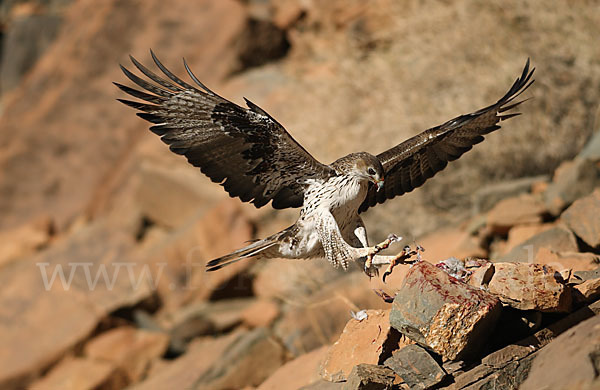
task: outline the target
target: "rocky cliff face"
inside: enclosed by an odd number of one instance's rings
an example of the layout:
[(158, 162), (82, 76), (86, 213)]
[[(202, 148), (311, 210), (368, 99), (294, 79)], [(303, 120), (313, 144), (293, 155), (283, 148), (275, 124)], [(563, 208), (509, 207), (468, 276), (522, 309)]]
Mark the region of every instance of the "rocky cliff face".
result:
[[(599, 7), (585, 2), (557, 4), (465, 1), (432, 4), (416, 1), (199, 0), (195, 1), (4, 1), (0, 6), (2, 32), (0, 146), (0, 274), (1, 327), (0, 384), (17, 388), (36, 382), (40, 387), (117, 388), (134, 383), (158, 388), (177, 379), (184, 388), (277, 387), (281, 380), (302, 367), (311, 383), (320, 377), (317, 365), (328, 353), (321, 347), (337, 341), (353, 309), (387, 310), (391, 307), (368, 290), (377, 286), (358, 273), (344, 274), (321, 262), (245, 262), (211, 275), (202, 272), (205, 261), (290, 224), (297, 211), (258, 210), (234, 200), (162, 144), (144, 122), (114, 100), (122, 95), (110, 82), (125, 80), (118, 67), (131, 53), (146, 64), (151, 47), (174, 73), (185, 74), (181, 60), (184, 55), (197, 76), (215, 91), (239, 104), (245, 95), (279, 120), (312, 155), (325, 163), (358, 149), (378, 153), (429, 127), (495, 102), (515, 79), (528, 56), (536, 67), (536, 84), (527, 92), (521, 115), (418, 190), (370, 210), (365, 218), (372, 243), (392, 232), (419, 240), (433, 263), (449, 257), (481, 256), (511, 264), (531, 255), (533, 263), (556, 262), (574, 270), (593, 270), (598, 252), (596, 206), (599, 177), (597, 141), (576, 157), (596, 129), (600, 91)], [(595, 278), (589, 275), (580, 281), (572, 309), (596, 300)], [(373, 375), (385, 382), (391, 368), (360, 367), (352, 375), (351, 384)], [(381, 351), (374, 351), (372, 360), (339, 362), (349, 372), (360, 363), (383, 366)], [(450, 368), (434, 369), (435, 377), (458, 381)], [(406, 270), (395, 270), (388, 284), (400, 286)], [(385, 348), (403, 348), (395, 329)], [(50, 276), (61, 267), (71, 288)], [(475, 358), (509, 344), (497, 341)], [(429, 364), (427, 352), (406, 350)], [(370, 330), (348, 338), (371, 338)], [(534, 373), (544, 369), (542, 363), (531, 366)], [(387, 322), (388, 313), (371, 317)], [(519, 290), (516, 284), (497, 291)], [(218, 366), (226, 357), (231, 367)]]

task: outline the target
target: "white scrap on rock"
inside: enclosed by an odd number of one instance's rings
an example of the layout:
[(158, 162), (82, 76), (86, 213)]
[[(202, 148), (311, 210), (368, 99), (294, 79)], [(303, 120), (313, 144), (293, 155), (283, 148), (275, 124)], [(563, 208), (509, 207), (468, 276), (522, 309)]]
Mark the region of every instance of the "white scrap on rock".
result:
[(361, 310), (355, 313), (351, 310), (350, 311), (351, 315), (355, 320), (360, 321), (361, 321), (368, 318), (367, 310)]

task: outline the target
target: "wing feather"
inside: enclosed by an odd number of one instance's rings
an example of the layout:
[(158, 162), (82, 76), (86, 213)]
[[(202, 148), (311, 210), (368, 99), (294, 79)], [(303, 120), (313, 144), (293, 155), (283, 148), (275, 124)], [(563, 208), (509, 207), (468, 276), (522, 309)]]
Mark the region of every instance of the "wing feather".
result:
[(511, 103), (535, 81), (531, 78), (535, 69), (529, 69), (530, 63), (528, 59), (522, 72), (505, 95), (494, 104), (471, 113), (457, 117), (441, 125), (425, 131), (378, 155), (384, 169), (385, 184), (383, 190), (377, 191), (371, 184), (366, 198), (360, 207), (361, 212), (379, 203), (411, 191), (420, 186), (428, 179), (446, 167), (449, 162), (457, 159), (477, 144), (483, 141), (485, 135), (500, 128), (499, 122), (520, 115), (520, 113), (504, 113), (517, 107), (527, 99)]
[(125, 75), (144, 91), (115, 83), (121, 90), (146, 102), (117, 99), (122, 103), (141, 111), (136, 114), (154, 125), (149, 128), (167, 144), (172, 152), (184, 155), (191, 164), (197, 167), (213, 181), (222, 185), (229, 195), (261, 207), (272, 201), (272, 206), (276, 208), (298, 207), (302, 205), (307, 179), (324, 179), (335, 174), (332, 168), (317, 161), (274, 119), (254, 103), (246, 100), (249, 109), (243, 108), (217, 95), (198, 80), (184, 60), (186, 71), (199, 89), (182, 80), (167, 69), (151, 50), (152, 58), (158, 68), (168, 79), (162, 78), (131, 57), (131, 61), (138, 70), (156, 84), (145, 80), (121, 66)]

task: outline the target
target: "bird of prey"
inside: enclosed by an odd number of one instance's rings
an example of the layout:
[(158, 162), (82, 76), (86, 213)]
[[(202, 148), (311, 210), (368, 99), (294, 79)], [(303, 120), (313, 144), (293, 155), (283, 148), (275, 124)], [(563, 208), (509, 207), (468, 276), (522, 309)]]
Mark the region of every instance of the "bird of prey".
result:
[(299, 217), (293, 225), (268, 237), (207, 263), (207, 271), (213, 271), (246, 258), (285, 258), (294, 259), (325, 258), (334, 266), (347, 269), (351, 261), (359, 261), (368, 274), (378, 266), (391, 263), (396, 257), (376, 254), (395, 239), (390, 237), (381, 244), (369, 247), (365, 226), (359, 214), (376, 205), (415, 189), (484, 139), (484, 135), (500, 128), (499, 122), (520, 114), (507, 112), (525, 101), (513, 101), (533, 83), (528, 59), (522, 73), (503, 97), (493, 104), (469, 114), (462, 115), (427, 130), (377, 155), (364, 152), (351, 153), (329, 164), (320, 163), (296, 141), (279, 122), (258, 106), (245, 98), (248, 109), (235, 104), (216, 94), (199, 81), (184, 59), (184, 66), (194, 85), (182, 80), (167, 69), (151, 51), (152, 58), (164, 76), (159, 76), (130, 56), (132, 64), (150, 80), (139, 77), (121, 65), (125, 75), (142, 89), (136, 89), (117, 83), (117, 88), (145, 102), (117, 99), (123, 103), (140, 111), (137, 115), (154, 124), (150, 129), (177, 154), (184, 155), (190, 164), (198, 168), (214, 182), (219, 183), (230, 195), (259, 208), (270, 203), (276, 209), (300, 207)]

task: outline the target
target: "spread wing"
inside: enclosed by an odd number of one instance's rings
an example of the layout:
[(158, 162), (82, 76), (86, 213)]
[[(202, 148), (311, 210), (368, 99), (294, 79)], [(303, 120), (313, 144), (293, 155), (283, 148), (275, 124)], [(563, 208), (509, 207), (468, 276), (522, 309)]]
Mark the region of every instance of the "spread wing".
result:
[(197, 87), (185, 82), (166, 69), (151, 50), (153, 60), (167, 78), (159, 77), (130, 56), (133, 64), (154, 83), (142, 79), (121, 66), (126, 76), (145, 91), (131, 88), (118, 83), (114, 84), (128, 94), (145, 101), (141, 102), (119, 99), (119, 101), (140, 111), (137, 115), (155, 124), (149, 129), (159, 135), (174, 153), (184, 155), (191, 164), (197, 167), (213, 181), (221, 184), (231, 197), (238, 197), (245, 202), (252, 202), (257, 208), (266, 205), (271, 199), (273, 208), (301, 207), (303, 200), (306, 179), (322, 179), (334, 174), (332, 169), (316, 160), (292, 138), (290, 134), (272, 117), (256, 105), (246, 99), (249, 109), (241, 107), (215, 94), (198, 80), (184, 61), (185, 68)]
[(439, 126), (427, 130), (378, 155), (377, 156), (383, 165), (385, 182), (383, 188), (378, 191), (371, 185), (366, 198), (358, 210), (363, 211), (379, 203), (411, 191), (420, 186), (427, 180), (446, 167), (449, 162), (457, 159), (472, 148), (472, 146), (483, 141), (485, 135), (500, 128), (499, 122), (521, 114), (518, 113), (504, 113), (524, 102), (510, 103), (533, 83), (531, 79), (534, 69), (529, 71), (529, 58), (521, 75), (514, 83), (508, 92), (494, 104), (469, 114), (459, 116)]

